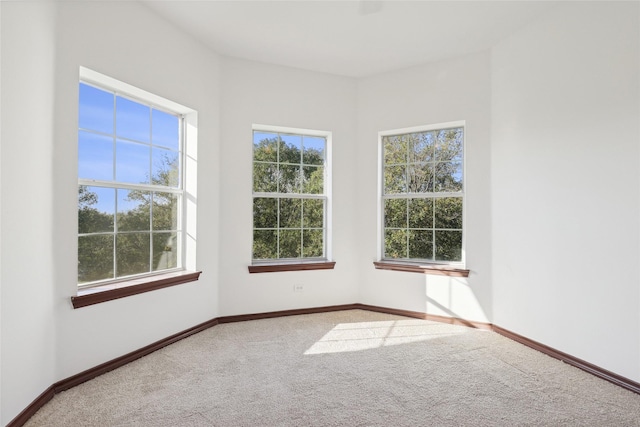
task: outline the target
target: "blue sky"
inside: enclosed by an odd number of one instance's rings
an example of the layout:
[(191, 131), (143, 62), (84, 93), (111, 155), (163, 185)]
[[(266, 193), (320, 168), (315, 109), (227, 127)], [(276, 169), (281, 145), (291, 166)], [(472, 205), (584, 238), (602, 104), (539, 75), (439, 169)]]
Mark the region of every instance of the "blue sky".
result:
[[(106, 181), (116, 181), (130, 183), (149, 183), (149, 179), (162, 164), (162, 160), (167, 156), (171, 158), (178, 156), (179, 144), (179, 117), (153, 108), (84, 83), (80, 83), (79, 94), (78, 170), (79, 178)], [(98, 203), (95, 207), (102, 211), (112, 213), (115, 205), (115, 190), (95, 187), (89, 189), (98, 195)], [(118, 203), (120, 207), (125, 207), (125, 199), (119, 196), (125, 191), (119, 191)], [(126, 207), (136, 207), (127, 202)], [(114, 153), (116, 165), (114, 169)]]

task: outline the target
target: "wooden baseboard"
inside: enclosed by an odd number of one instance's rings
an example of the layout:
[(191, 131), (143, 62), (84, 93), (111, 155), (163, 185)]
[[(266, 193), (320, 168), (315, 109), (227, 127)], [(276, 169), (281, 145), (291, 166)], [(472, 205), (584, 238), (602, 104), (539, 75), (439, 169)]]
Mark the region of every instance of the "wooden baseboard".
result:
[(492, 329), (492, 325), (488, 323), (467, 320), (459, 318), (455, 318), (413, 311), (403, 310), (363, 304), (354, 304), (356, 308), (370, 311), (402, 316), (427, 320), (454, 325), (461, 325), (477, 329), (490, 330)]
[(212, 319), (173, 335), (155, 342), (149, 345), (104, 363), (58, 382), (53, 385), (56, 394), (57, 393), (66, 390), (110, 371), (118, 368), (169, 345), (209, 328), (218, 324), (218, 319)]
[(218, 324), (217, 319), (213, 319), (173, 335), (155, 342), (149, 345), (112, 360), (99, 365), (57, 382), (48, 388), (14, 419), (8, 423), (6, 427), (20, 427), (43, 406), (52, 399), (55, 394), (71, 388), (105, 373), (118, 368), (182, 339), (195, 334)]
[(360, 308), (360, 304), (347, 304), (345, 305), (340, 305), (299, 309), (288, 310), (272, 312), (267, 312), (252, 314), (225, 316), (217, 318), (217, 319), (220, 324), (263, 319), (281, 317), (295, 315), (300, 315), (331, 312), (356, 309)]
[(50, 386), (28, 406), (10, 422), (8, 423), (6, 427), (20, 427), (24, 425), (38, 410), (52, 399), (56, 393), (53, 385)]
[(319, 313), (344, 310), (357, 309), (356, 304), (343, 305), (300, 309), (221, 317), (212, 319), (139, 349), (57, 382), (48, 388), (5, 427), (20, 427), (43, 406), (52, 399), (55, 394), (71, 388), (105, 373), (118, 368), (187, 337), (219, 324), (296, 315)]
[(105, 373), (118, 368), (171, 344), (209, 328), (220, 324), (272, 318), (295, 315), (300, 315), (357, 309), (433, 321), (455, 325), (460, 325), (473, 328), (493, 331), (506, 337), (585, 371), (595, 376), (631, 391), (640, 394), (640, 383), (631, 380), (585, 361), (525, 337), (493, 324), (430, 314), (419, 312), (356, 303), (352, 304), (328, 306), (241, 315), (225, 316), (212, 319), (117, 358), (57, 382), (48, 388), (5, 427), (20, 427), (43, 406), (53, 398), (55, 394), (83, 383)]
[(631, 391), (640, 394), (640, 383), (636, 382), (573, 356), (505, 329), (494, 324), (492, 329), (497, 333), (533, 349), (578, 368), (607, 381)]

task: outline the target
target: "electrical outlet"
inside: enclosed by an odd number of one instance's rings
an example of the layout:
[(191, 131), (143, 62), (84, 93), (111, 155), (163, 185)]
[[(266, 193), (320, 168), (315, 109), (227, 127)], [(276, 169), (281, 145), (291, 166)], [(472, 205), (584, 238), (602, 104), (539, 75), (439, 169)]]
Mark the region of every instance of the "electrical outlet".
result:
[(304, 285), (302, 284), (295, 284), (294, 287), (294, 292), (303, 292), (304, 290)]

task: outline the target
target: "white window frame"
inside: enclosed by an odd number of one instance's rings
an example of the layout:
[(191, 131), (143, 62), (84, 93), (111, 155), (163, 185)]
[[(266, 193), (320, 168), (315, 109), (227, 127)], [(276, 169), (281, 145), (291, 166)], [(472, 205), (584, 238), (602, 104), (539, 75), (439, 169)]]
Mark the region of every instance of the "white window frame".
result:
[(314, 263), (332, 260), (332, 173), (331, 169), (332, 161), (332, 132), (319, 130), (268, 125), (252, 124), (252, 146), (254, 132), (263, 132), (285, 134), (300, 136), (324, 137), (326, 141), (325, 150), (323, 194), (279, 193), (257, 193), (253, 191), (253, 171), (254, 157), (253, 146), (251, 161), (252, 169), (251, 178), (252, 202), (257, 197), (287, 197), (305, 199), (319, 199), (325, 201), (324, 216), (324, 233), (323, 237), (324, 247), (324, 256), (311, 258), (291, 258), (257, 259), (253, 259), (253, 212), (251, 216), (251, 226), (252, 234), (250, 252), (251, 265), (287, 264), (310, 263)]
[[(455, 121), (382, 131), (378, 131), (378, 167), (377, 228), (377, 259), (384, 262), (403, 264), (430, 265), (460, 268), (466, 268), (466, 237), (467, 233), (466, 208), (466, 197), (465, 193), (466, 185), (466, 120)], [(441, 197), (462, 197), (462, 238), (461, 261), (446, 261), (415, 259), (384, 258), (384, 200), (394, 198), (438, 198)], [(462, 167), (462, 190), (458, 192), (401, 193), (391, 195), (384, 195), (384, 171), (385, 165), (383, 137), (448, 129), (452, 128), (463, 128)]]
[[(157, 110), (179, 116), (180, 147), (179, 145), (180, 167), (179, 188), (148, 184), (133, 184), (114, 180), (110, 181), (78, 178), (78, 186), (83, 186), (150, 191), (159, 191), (177, 194), (179, 198), (177, 223), (180, 237), (177, 252), (177, 260), (178, 266), (174, 268), (94, 281), (77, 285), (79, 289), (89, 288), (154, 277), (184, 271), (196, 271), (195, 259), (196, 241), (196, 212), (197, 190), (196, 182), (197, 162), (197, 112), (194, 110), (162, 97), (84, 67), (79, 67), (79, 84), (83, 83), (151, 107)], [(116, 262), (115, 254), (116, 248), (114, 245), (114, 266)], [(117, 229), (112, 232), (117, 236)]]

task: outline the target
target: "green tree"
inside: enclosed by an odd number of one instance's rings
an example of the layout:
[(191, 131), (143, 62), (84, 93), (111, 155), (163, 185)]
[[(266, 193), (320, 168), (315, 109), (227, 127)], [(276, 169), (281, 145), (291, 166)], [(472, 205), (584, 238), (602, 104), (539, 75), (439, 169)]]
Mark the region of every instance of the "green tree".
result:
[(410, 258), (415, 259), (457, 261), (461, 259), (462, 232), (462, 197), (436, 197), (437, 193), (454, 193), (462, 191), (462, 160), (463, 132), (462, 128), (456, 128), (383, 137), (385, 167), (384, 165), (384, 195), (433, 193), (434, 197), (422, 197), (386, 198), (384, 202), (384, 216), (385, 238), (384, 257), (396, 259)]
[[(113, 216), (98, 210), (95, 206), (98, 202), (98, 195), (87, 187), (80, 185), (78, 189), (78, 230), (81, 235), (78, 240), (78, 283), (83, 283), (113, 277), (113, 238), (114, 220)], [(93, 234), (102, 232), (107, 234)], [(93, 233), (88, 235), (81, 234)]]
[[(123, 202), (134, 207), (110, 214), (99, 211), (96, 207), (99, 201), (99, 195), (86, 186), (78, 186), (78, 219), (80, 235), (78, 241), (78, 283), (114, 278), (114, 244), (116, 255), (116, 272), (117, 277), (176, 267), (177, 261), (178, 223), (178, 196), (174, 193), (166, 191), (153, 191), (112, 189), (114, 196), (118, 194)], [(158, 162), (151, 180), (152, 184), (169, 187), (178, 186), (179, 170), (178, 156), (165, 155)], [(118, 232), (114, 235), (114, 213)]]
[(255, 197), (253, 204), (254, 231), (253, 236), (253, 259), (260, 259), (320, 257), (324, 254), (324, 201), (320, 199), (308, 199), (295, 196), (297, 194), (324, 194), (324, 151), (317, 148), (304, 146), (304, 137), (300, 137), (298, 145), (292, 142), (297, 138), (288, 138), (289, 144), (277, 136), (264, 138), (254, 143), (253, 193), (280, 193), (281, 197)]
[(90, 190), (88, 186), (82, 185), (78, 187), (78, 230), (80, 234), (87, 233), (104, 232), (113, 231), (114, 223), (113, 215), (106, 214), (98, 210), (95, 206), (98, 202), (98, 195), (94, 192)]
[[(135, 207), (126, 211), (118, 212), (118, 231), (129, 231), (130, 233), (117, 235), (117, 266), (118, 276), (141, 273), (161, 269), (177, 267), (177, 240), (178, 196), (174, 193), (166, 191), (157, 191), (129, 190), (126, 197), (126, 202), (134, 203)], [(180, 170), (178, 156), (165, 154), (158, 161), (151, 179), (153, 185), (168, 187), (177, 187), (179, 183)]]

